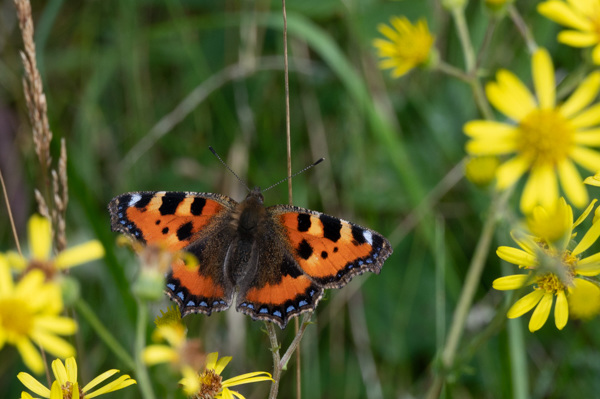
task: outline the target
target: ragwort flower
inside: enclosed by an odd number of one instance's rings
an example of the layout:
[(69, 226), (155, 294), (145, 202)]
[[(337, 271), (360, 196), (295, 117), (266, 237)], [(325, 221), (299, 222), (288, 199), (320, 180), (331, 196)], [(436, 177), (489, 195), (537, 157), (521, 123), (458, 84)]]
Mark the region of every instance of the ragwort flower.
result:
[(532, 94), (514, 74), (506, 70), (500, 70), (497, 74), (497, 81), (486, 84), (486, 93), (490, 103), (515, 123), (510, 123), (482, 120), (469, 121), (464, 127), (465, 134), (470, 137), (465, 149), (472, 155), (514, 155), (498, 168), (496, 187), (501, 190), (513, 186), (524, 174), (529, 173), (520, 202), (521, 211), (528, 213), (538, 204), (548, 209), (555, 205), (559, 195), (558, 180), (570, 202), (580, 208), (588, 204), (588, 196), (575, 163), (593, 172), (600, 169), (600, 153), (588, 147), (600, 146), (600, 103), (588, 108), (600, 90), (600, 72), (592, 72), (563, 104), (556, 104), (554, 70), (551, 58), (546, 50), (540, 48), (532, 57), (532, 68), (536, 97)]
[(558, 41), (572, 47), (582, 48), (594, 46), (592, 53), (592, 59), (595, 64), (600, 64), (600, 0), (570, 0), (566, 1), (556, 0), (544, 1), (538, 5), (538, 12), (544, 16), (555, 22), (572, 29), (561, 31), (558, 36)]
[(256, 372), (248, 373), (223, 381), (220, 374), (229, 362), (231, 361), (232, 357), (223, 357), (218, 360), (218, 353), (214, 352), (207, 355), (207, 360), (205, 369), (199, 376), (196, 372), (190, 371), (186, 371), (184, 378), (180, 382), (183, 386), (185, 393), (192, 398), (197, 399), (217, 399), (221, 398), (228, 399), (233, 399), (235, 397), (239, 399), (245, 399), (245, 397), (238, 392), (228, 389), (231, 387), (239, 385), (262, 381), (272, 381), (271, 375), (266, 372)]
[[(17, 377), (26, 387), (36, 394), (43, 398), (56, 399), (91, 399), (109, 392), (116, 391), (137, 383), (134, 379), (131, 379), (129, 375), (123, 375), (109, 383), (91, 392), (91, 390), (115, 374), (120, 370), (112, 369), (104, 372), (82, 388), (80, 388), (77, 377), (77, 363), (73, 357), (68, 357), (63, 365), (61, 360), (57, 359), (52, 362), (52, 369), (56, 380), (53, 383), (51, 389), (49, 389), (27, 373), (23, 372), (19, 373)], [(32, 396), (26, 392), (22, 392), (21, 399), (32, 399)]]
[(7, 253), (7, 258), (11, 267), (17, 270), (24, 271), (39, 269), (43, 271), (48, 278), (52, 278), (57, 272), (70, 268), (77, 265), (99, 259), (104, 256), (104, 249), (98, 240), (92, 240), (65, 250), (57, 254), (56, 257), (52, 258), (52, 235), (50, 221), (46, 218), (42, 216), (33, 214), (28, 221), (28, 239), (31, 259), (28, 259), (14, 252)]
[(393, 69), (392, 76), (396, 78), (403, 76), (415, 67), (427, 64), (432, 55), (432, 49), (435, 38), (430, 32), (425, 19), (420, 19), (414, 26), (405, 16), (401, 17), (392, 17), (390, 21), (392, 26), (381, 24), (378, 25), (379, 32), (385, 36), (388, 40), (378, 38), (373, 41), (373, 46), (377, 48), (379, 57), (383, 58), (378, 66), (382, 69)]
[(74, 347), (57, 335), (73, 335), (78, 328), (74, 320), (58, 315), (64, 310), (60, 288), (57, 284), (50, 282), (45, 282), (44, 274), (39, 270), (33, 270), (25, 275), (15, 285), (6, 258), (0, 254), (0, 350), (6, 344), (15, 345), (27, 367), (36, 373), (41, 373), (45, 368), (39, 352), (34, 343), (46, 351), (58, 357), (66, 357), (74, 355)]
[[(498, 248), (497, 253), (500, 258), (529, 271), (529, 273), (512, 275), (499, 278), (493, 282), (493, 287), (498, 290), (515, 290), (529, 285), (533, 285), (533, 291), (523, 297), (513, 304), (506, 315), (510, 318), (517, 318), (535, 308), (529, 323), (529, 330), (534, 333), (545, 324), (554, 302), (554, 315), (556, 327), (560, 330), (566, 325), (569, 317), (569, 304), (575, 316), (581, 317), (585, 314), (589, 314), (589, 304), (585, 304), (586, 310), (582, 306), (582, 298), (597, 300), (593, 307), (597, 310), (600, 305), (600, 288), (585, 278), (600, 274), (600, 252), (583, 258), (582, 254), (600, 237), (600, 221), (595, 222), (578, 243), (573, 241), (573, 229), (586, 219), (593, 207), (595, 199), (574, 224), (572, 208), (561, 198), (555, 208), (550, 211), (540, 206), (535, 207), (527, 223), (533, 235), (518, 235), (513, 232), (512, 237), (521, 249), (503, 246)], [(573, 303), (569, 303), (572, 297)]]

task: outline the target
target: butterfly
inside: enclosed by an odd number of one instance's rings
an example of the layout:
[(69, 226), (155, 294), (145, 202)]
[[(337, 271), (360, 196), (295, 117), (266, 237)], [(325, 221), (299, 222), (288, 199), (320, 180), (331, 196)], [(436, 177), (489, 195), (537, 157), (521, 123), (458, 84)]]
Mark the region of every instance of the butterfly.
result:
[(237, 310), (250, 316), (255, 320), (269, 320), (284, 328), (292, 317), (315, 309), (326, 288), (341, 288), (354, 277), (367, 271), (379, 273), (385, 260), (393, 252), (390, 243), (379, 233), (347, 221), (318, 212), (290, 205), (278, 205), (265, 207), (262, 192), (256, 187), (239, 203), (224, 195), (212, 193), (177, 192), (129, 192), (113, 198), (109, 205), (112, 231), (123, 233), (144, 244), (161, 244), (171, 251), (183, 250), (196, 256), (198, 263), (191, 268), (180, 260), (173, 263), (167, 276), (166, 291), (169, 297), (179, 305), (182, 316), (192, 313), (209, 314), (229, 308), (237, 295)]

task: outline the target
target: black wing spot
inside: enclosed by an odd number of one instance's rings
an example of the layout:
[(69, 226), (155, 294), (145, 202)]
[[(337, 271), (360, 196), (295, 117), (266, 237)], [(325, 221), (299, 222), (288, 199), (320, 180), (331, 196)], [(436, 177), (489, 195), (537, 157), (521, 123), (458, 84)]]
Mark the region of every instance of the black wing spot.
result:
[(154, 198), (155, 194), (142, 194), (140, 200), (136, 202), (134, 206), (137, 208), (145, 208), (150, 202), (153, 198)]
[(162, 229), (162, 234), (167, 234), (169, 232), (169, 228), (167, 227), (166, 227)]
[(193, 226), (192, 222), (188, 222), (180, 226), (177, 230), (177, 236), (180, 241), (182, 241), (186, 240), (190, 238), (192, 234), (192, 230)]
[(160, 220), (156, 220), (155, 223), (157, 225), (158, 225), (162, 222)]
[(337, 253), (339, 249), (337, 248), (339, 247), (334, 247), (333, 252), (336, 253)]
[(294, 278), (298, 278), (302, 274), (290, 259), (286, 256), (283, 260), (280, 266), (281, 274), (284, 276), (290, 276)]
[(313, 249), (311, 245), (305, 240), (303, 240), (299, 245), (297, 251), (298, 254), (301, 258), (306, 260), (310, 258), (310, 257), (313, 253)]
[(322, 251), (321, 254), (321, 258), (323, 259), (327, 259), (328, 255), (328, 252), (324, 251)]
[(364, 230), (361, 228), (353, 225), (351, 230), (352, 234), (353, 240), (354, 245), (358, 245), (362, 244), (366, 242), (366, 240), (364, 236)]
[(324, 237), (334, 242), (336, 242), (340, 239), (341, 235), (341, 231), (342, 225), (340, 220), (336, 218), (323, 214), (319, 217), (323, 225)]
[(190, 210), (193, 215), (197, 216), (201, 215), (204, 207), (206, 203), (206, 199), (198, 197), (195, 197), (191, 205)]
[(170, 215), (175, 214), (176, 210), (179, 205), (184, 199), (186, 195), (185, 193), (171, 193), (162, 197), (162, 203), (159, 208), (159, 212), (163, 215)]
[(311, 226), (311, 216), (308, 214), (304, 214), (300, 213), (297, 218), (298, 220), (298, 231), (303, 232), (308, 231)]

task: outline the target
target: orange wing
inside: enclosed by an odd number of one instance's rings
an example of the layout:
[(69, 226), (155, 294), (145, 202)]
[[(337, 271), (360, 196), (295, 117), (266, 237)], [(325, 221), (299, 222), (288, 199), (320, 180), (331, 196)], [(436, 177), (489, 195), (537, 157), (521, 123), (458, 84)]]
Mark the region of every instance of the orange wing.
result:
[(194, 254), (200, 263), (194, 268), (188, 267), (180, 260), (174, 262), (167, 278), (167, 293), (179, 306), (183, 315), (198, 312), (208, 314), (228, 308), (232, 300), (233, 289), (225, 278), (222, 267), (226, 246), (205, 245), (213, 236), (218, 235), (219, 225), (223, 223), (224, 216), (234, 208), (237, 203), (226, 196), (210, 193), (172, 192), (132, 192), (115, 197), (109, 204), (112, 230), (121, 232), (145, 244), (164, 244), (171, 251), (185, 250)]
[(354, 276), (362, 274), (367, 271), (379, 273), (383, 263), (392, 252), (391, 246), (387, 239), (375, 231), (356, 225), (350, 222), (307, 209), (286, 205), (277, 205), (266, 209), (283, 227), (285, 237), (290, 246), (291, 251), (302, 272), (324, 288), (340, 288), (349, 282)]

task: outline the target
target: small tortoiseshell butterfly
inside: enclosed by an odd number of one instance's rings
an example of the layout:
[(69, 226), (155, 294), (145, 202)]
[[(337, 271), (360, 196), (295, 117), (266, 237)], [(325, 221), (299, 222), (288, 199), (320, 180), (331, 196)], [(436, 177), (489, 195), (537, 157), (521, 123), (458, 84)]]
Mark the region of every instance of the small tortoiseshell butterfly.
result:
[(211, 193), (173, 192), (133, 192), (120, 195), (111, 200), (109, 206), (112, 230), (124, 233), (144, 244), (163, 243), (170, 251), (184, 250), (196, 256), (199, 264), (192, 269), (181, 261), (175, 261), (167, 278), (167, 293), (179, 306), (183, 316), (192, 313), (210, 314), (230, 307), (237, 292), (237, 310), (249, 315), (254, 319), (272, 321), (284, 329), (291, 316), (314, 310), (325, 288), (341, 288), (355, 276), (368, 271), (379, 273), (385, 259), (393, 252), (388, 240), (374, 231), (322, 213), (289, 205), (263, 206), (263, 196), (259, 189), (253, 189), (240, 204), (227, 196)]

